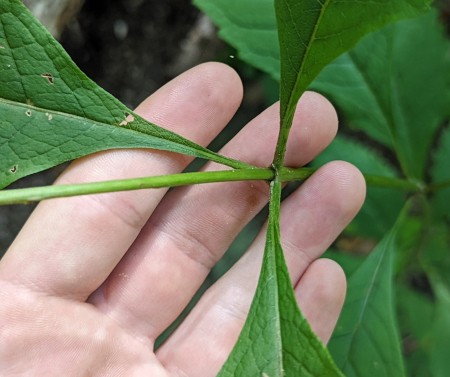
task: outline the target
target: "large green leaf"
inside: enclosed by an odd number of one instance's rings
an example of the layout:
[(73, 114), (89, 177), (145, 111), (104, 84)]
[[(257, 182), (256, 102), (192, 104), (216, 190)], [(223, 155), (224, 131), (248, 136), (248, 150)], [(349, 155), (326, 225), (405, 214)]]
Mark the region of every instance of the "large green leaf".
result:
[(341, 316), (329, 345), (330, 350), (338, 366), (343, 370), (347, 377), (378, 377), (393, 376), (400, 377), (405, 375), (400, 347), (400, 342), (394, 314), (393, 299), (393, 259), (396, 248), (396, 236), (406, 216), (410, 206), (408, 205), (393, 229), (386, 236), (366, 260), (350, 278), (348, 284), (348, 293)]
[[(446, 182), (450, 182), (450, 170), (449, 166), (450, 156), (450, 128), (447, 128), (442, 134), (440, 139), (438, 148), (435, 151), (433, 157), (433, 164), (431, 170), (432, 183), (437, 185)], [(439, 190), (434, 193), (431, 203), (436, 214), (443, 217), (448, 221), (450, 220), (450, 186)]]
[(447, 377), (450, 370), (450, 360), (448, 356), (448, 351), (450, 347), (450, 291), (449, 286), (442, 281), (443, 280), (434, 279), (433, 283), (434, 293), (436, 297), (435, 315), (431, 324), (431, 332), (430, 337), (425, 340), (429, 346), (430, 369), (433, 377)]
[(450, 277), (449, 273), (450, 269), (450, 236), (447, 223), (443, 222), (428, 223), (425, 229), (425, 237), (421, 244), (420, 257), (421, 264), (424, 268), (431, 287), (428, 287), (427, 292), (434, 300), (433, 315), (431, 319), (426, 322), (426, 326), (427, 330), (420, 334), (419, 344), (425, 353), (429, 374), (434, 377), (442, 377), (447, 376), (450, 369), (450, 360), (448, 356), (448, 350), (450, 346)]
[[(367, 196), (363, 207), (351, 224), (348, 229), (352, 233), (372, 238), (379, 239), (393, 226), (403, 205), (405, 199), (403, 194), (397, 190), (384, 188), (373, 187), (369, 186), (367, 190)], [(398, 175), (389, 163), (373, 150), (355, 141), (349, 139), (343, 136), (338, 136), (328, 148), (323, 152), (313, 161), (312, 166), (318, 167), (330, 161), (336, 160), (343, 160), (352, 163), (362, 171), (367, 174), (389, 177), (397, 177)]]
[(275, 0), (281, 61), (280, 100), (281, 128), (275, 155), (275, 164), (283, 162), (286, 143), (297, 103), (301, 96), (320, 71), (337, 57), (351, 48), (366, 34), (377, 29), (390, 22), (406, 17), (416, 16), (428, 8), (429, 0), (369, 0), (365, 1), (357, 0), (350, 1), (334, 0), (319, 1), (315, 0)]
[(346, 123), (353, 128), (364, 131), (377, 140), (395, 150), (404, 174), (412, 178), (423, 179), (430, 146), (438, 128), (450, 113), (450, 57), (448, 53), (449, 45), (443, 34), (441, 25), (436, 21), (436, 12), (430, 12), (426, 15), (413, 20), (403, 21), (390, 26), (366, 38), (354, 49), (326, 67), (313, 84), (312, 88), (324, 94), (331, 99), (343, 113)]
[(219, 33), (222, 38), (237, 49), (239, 57), (248, 63), (270, 74), (278, 80), (279, 79), (280, 69), (278, 38), (274, 5), (274, 0), (194, 0), (193, 3), (206, 13), (214, 22), (219, 28)]
[(280, 182), (274, 181), (271, 185), (271, 194), (270, 211), (266, 245), (262, 269), (256, 293), (246, 322), (236, 345), (227, 361), (219, 374), (220, 377), (251, 376), (289, 377), (314, 376), (343, 376), (334, 364), (328, 352), (313, 332), (298, 308), (280, 243), (279, 219), (281, 188)]
[(409, 377), (417, 377), (430, 376), (429, 351), (425, 337), (429, 337), (430, 325), (433, 321), (433, 317), (435, 308), (431, 298), (425, 294), (417, 291), (405, 286), (397, 286), (396, 293), (399, 323), (404, 345), (405, 362)]
[(208, 159), (236, 167), (243, 167), (245, 164), (222, 157), (171, 132), (147, 122), (135, 114), (119, 101), (96, 85), (81, 72), (62, 48), (53, 38), (34, 18), (19, 0), (1, 0), (0, 5), (0, 114), (0, 188), (24, 176), (53, 166), (57, 164), (101, 150), (113, 148), (137, 147), (162, 149)]

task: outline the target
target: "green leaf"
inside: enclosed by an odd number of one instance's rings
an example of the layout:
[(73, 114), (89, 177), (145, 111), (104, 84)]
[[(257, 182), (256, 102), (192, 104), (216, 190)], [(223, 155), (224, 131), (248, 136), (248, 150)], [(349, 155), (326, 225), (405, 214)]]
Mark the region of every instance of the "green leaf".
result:
[(364, 262), (365, 258), (362, 256), (355, 253), (352, 253), (348, 251), (342, 251), (338, 249), (328, 249), (322, 257), (325, 258), (331, 259), (338, 263), (343, 269), (346, 276), (350, 276), (353, 272), (357, 270), (360, 265)]
[[(448, 372), (450, 366), (446, 351), (450, 345), (449, 341), (450, 325), (449, 294), (450, 280), (448, 276), (450, 257), (449, 251), (450, 237), (448, 233), (448, 227), (443, 223), (433, 223), (431, 217), (426, 215), (428, 203), (422, 200), (415, 203), (413, 212), (403, 224), (397, 239), (397, 245), (399, 252), (396, 259), (396, 266), (399, 271), (401, 281), (397, 282), (397, 304), (400, 326), (403, 342), (406, 366), (411, 377), (434, 376), (445, 376)], [(402, 259), (410, 261), (402, 267)], [(417, 284), (419, 280), (427, 283)]]
[(441, 221), (428, 224), (426, 231), (427, 231), (425, 241), (422, 241), (420, 258), (421, 257), (422, 264), (426, 266), (426, 270), (428, 277), (431, 282), (435, 280), (440, 284), (445, 284), (450, 290), (450, 234), (448, 224), (445, 222)]
[(273, 377), (280, 376), (319, 376), (323, 377), (332, 376), (343, 376), (334, 364), (328, 352), (314, 333), (305, 319), (299, 311), (280, 243), (279, 216), (280, 208), (281, 186), (280, 182), (274, 180), (271, 184), (271, 196), (269, 222), (267, 232), (266, 246), (260, 278), (254, 299), (246, 322), (236, 345), (221, 371), (218, 377), (233, 376), (268, 376)]
[(436, 12), (430, 12), (425, 16), (412, 20), (403, 21), (390, 26), (366, 38), (354, 49), (326, 67), (312, 85), (312, 89), (323, 93), (340, 109), (347, 124), (354, 129), (362, 130), (380, 142), (394, 149), (403, 171), (407, 177), (423, 180), (430, 146), (438, 128), (450, 113), (450, 74), (450, 57), (448, 53), (449, 45), (436, 18)]
[(237, 49), (239, 57), (243, 60), (257, 68), (269, 73), (273, 77), (278, 80), (280, 72), (278, 38), (275, 13), (274, 8), (274, 0), (194, 0), (194, 4), (207, 14), (219, 28), (219, 36)]
[[(431, 170), (432, 184), (438, 184), (450, 181), (450, 171), (449, 167), (450, 153), (450, 128), (447, 128), (442, 134), (439, 141), (439, 144), (433, 155), (433, 164)], [(450, 219), (450, 186), (435, 192), (431, 202), (434, 212), (440, 217), (444, 217), (448, 222)]]
[[(351, 233), (373, 238), (380, 239), (385, 233), (391, 229), (397, 218), (405, 200), (404, 194), (395, 189), (380, 188), (368, 186), (366, 198), (364, 205), (361, 210), (351, 224), (348, 229)], [(388, 177), (398, 177), (398, 175), (390, 164), (381, 156), (371, 149), (355, 141), (349, 139), (343, 136), (338, 136), (328, 148), (323, 152), (312, 162), (312, 166), (319, 167), (330, 161), (337, 160), (343, 160), (353, 164), (366, 174)]]
[(431, 332), (430, 336), (427, 340), (430, 346), (429, 353), (431, 373), (433, 377), (447, 377), (450, 369), (450, 360), (448, 356), (448, 351), (450, 347), (450, 290), (448, 285), (447, 285), (441, 280), (434, 279), (433, 283), (434, 293), (436, 297), (435, 315), (431, 324)]
[(400, 377), (405, 375), (400, 347), (400, 342), (394, 314), (393, 299), (393, 260), (396, 247), (396, 236), (408, 212), (410, 205), (408, 204), (394, 227), (380, 243), (367, 259), (350, 278), (348, 282), (348, 293), (341, 316), (329, 345), (330, 350), (338, 366), (343, 370), (347, 377), (378, 377), (393, 376)]
[(417, 377), (430, 376), (430, 363), (429, 363), (427, 342), (424, 338), (429, 336), (430, 328), (430, 324), (433, 323), (434, 308), (434, 304), (431, 299), (422, 293), (402, 285), (397, 287), (396, 292), (399, 323), (404, 345), (405, 362), (408, 372), (408, 376)]
[(412, 334), (416, 340), (424, 338), (430, 330), (430, 324), (432, 323), (433, 319), (434, 308), (432, 298), (423, 293), (403, 285), (398, 285), (396, 288), (396, 294), (398, 310), (399, 323), (404, 335), (410, 337)]
[(288, 136), (298, 100), (321, 70), (338, 56), (351, 48), (366, 34), (377, 29), (390, 22), (403, 18), (417, 15), (427, 9), (429, 1), (425, 0), (405, 0), (351, 1), (327, 0), (322, 2), (315, 0), (275, 0), (275, 5), (278, 27), (278, 33), (280, 46), (281, 68), (280, 101), (281, 128), (275, 155), (275, 165), (282, 165)]
[[(431, 287), (426, 290), (426, 294), (433, 298), (433, 310), (431, 319), (424, 318), (426, 328), (419, 333), (419, 345), (426, 358), (426, 363), (430, 375), (434, 377), (442, 377), (447, 376), (450, 369), (450, 361), (448, 357), (448, 350), (450, 346), (450, 277), (449, 273), (450, 269), (450, 235), (448, 231), (448, 225), (444, 222), (436, 222), (427, 225), (425, 229), (425, 239), (421, 241), (420, 260)], [(421, 310), (416, 309), (410, 315), (411, 317), (420, 314)]]
[(37, 21), (19, 0), (1, 0), (0, 5), (0, 110), (1, 116), (0, 125), (0, 188), (24, 176), (97, 151), (114, 148), (153, 148), (191, 155), (212, 160), (238, 168), (247, 165), (218, 155), (171, 132), (145, 121), (85, 76), (76, 66), (60, 45), (54, 39)]

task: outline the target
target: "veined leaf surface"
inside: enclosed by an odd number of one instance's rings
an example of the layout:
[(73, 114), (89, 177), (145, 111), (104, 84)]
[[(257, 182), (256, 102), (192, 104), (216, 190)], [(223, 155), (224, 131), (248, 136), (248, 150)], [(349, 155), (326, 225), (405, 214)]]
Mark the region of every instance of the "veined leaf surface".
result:
[(207, 14), (219, 28), (219, 36), (237, 49), (239, 58), (269, 74), (279, 81), (280, 67), (280, 62), (277, 27), (274, 6), (274, 0), (193, 0), (194, 4)]
[(322, 69), (340, 55), (350, 49), (364, 36), (368, 33), (376, 30), (388, 23), (406, 17), (415, 16), (428, 9), (429, 0), (369, 0), (365, 1), (357, 0), (327, 0), (323, 1), (311, 0), (275, 0), (281, 63), (280, 98), (281, 127), (274, 160), (275, 165), (281, 165), (283, 160), (288, 136), (297, 103), (301, 96)]
[(373, 138), (394, 150), (404, 174), (410, 178), (423, 180), (429, 155), (429, 150), (438, 128), (450, 114), (450, 57), (448, 53), (449, 44), (438, 21), (436, 12), (430, 12), (421, 17), (391, 25), (367, 37), (350, 52), (341, 56), (324, 70), (312, 84), (312, 88), (328, 97), (343, 112), (343, 118), (351, 128), (364, 131)]
[(343, 376), (332, 360), (328, 352), (314, 333), (298, 308), (280, 242), (279, 216), (280, 210), (281, 186), (280, 182), (274, 180), (271, 184), (271, 198), (269, 219), (263, 265), (258, 285), (248, 317), (237, 343), (218, 376), (223, 377), (251, 376), (290, 377), (313, 376), (332, 377)]
[(72, 159), (105, 149), (134, 147), (162, 149), (212, 160), (238, 168), (247, 165), (218, 155), (176, 134), (143, 120), (111, 95), (103, 90), (81, 72), (59, 44), (31, 14), (20, 0), (1, 0), (0, 5), (0, 115), (0, 188), (5, 186), (22, 177)]
[(396, 236), (403, 223), (412, 204), (407, 204), (394, 228), (385, 237), (371, 254), (349, 279), (348, 286), (348, 292), (341, 316), (329, 345), (330, 350), (337, 364), (343, 371), (347, 377), (366, 377), (405, 376), (401, 352), (399, 336), (395, 318), (393, 300), (393, 260), (397, 245)]

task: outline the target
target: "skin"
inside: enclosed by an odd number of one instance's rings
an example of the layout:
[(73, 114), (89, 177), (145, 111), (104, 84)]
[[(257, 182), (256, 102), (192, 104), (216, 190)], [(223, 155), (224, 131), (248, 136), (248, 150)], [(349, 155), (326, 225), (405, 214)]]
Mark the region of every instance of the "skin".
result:
[[(264, 245), (264, 230), (230, 271), (206, 292), (191, 313), (170, 338), (154, 353), (154, 341), (181, 312), (239, 231), (268, 201), (268, 185), (263, 182), (227, 182), (165, 190), (145, 190), (49, 200), (38, 206), (0, 263), (0, 371), (3, 376), (143, 376), (215, 376), (231, 350), (244, 323), (256, 286)], [(344, 162), (333, 162), (323, 167), (283, 202), (281, 216), (282, 241), (292, 280), (300, 307), (323, 342), (327, 342), (334, 327), (344, 300), (346, 285), (344, 273), (334, 261), (318, 259), (360, 209), (365, 195), (364, 179), (356, 168)], [(226, 65), (207, 63), (192, 69), (170, 82), (142, 103), (136, 110), (141, 116), (206, 146), (226, 125), (242, 100), (242, 85), (236, 73)], [(76, 161), (62, 174), (57, 183), (74, 183), (180, 172), (190, 161), (189, 157), (151, 150), (115, 150), (96, 154)], [(297, 167), (309, 162), (331, 142), (336, 133), (338, 117), (329, 102), (316, 93), (305, 93), (299, 104), (287, 150), (286, 165)], [(277, 135), (278, 107), (276, 103), (253, 120), (222, 150), (223, 154), (262, 166), (271, 165)], [(205, 166), (207, 170), (224, 168), (212, 163)]]

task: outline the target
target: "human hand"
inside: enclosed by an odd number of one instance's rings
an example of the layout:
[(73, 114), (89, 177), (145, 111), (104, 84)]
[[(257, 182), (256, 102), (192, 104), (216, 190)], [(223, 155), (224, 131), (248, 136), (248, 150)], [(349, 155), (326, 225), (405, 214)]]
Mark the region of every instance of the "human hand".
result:
[[(154, 341), (179, 315), (240, 230), (268, 201), (268, 185), (263, 182), (227, 182), (165, 190), (145, 190), (49, 200), (38, 206), (0, 263), (0, 376), (118, 376), (215, 376), (228, 356), (244, 323), (256, 287), (264, 245), (264, 231), (260, 234), (237, 264), (208, 291), (172, 336), (154, 354)], [(345, 277), (340, 267), (330, 260), (318, 259), (360, 208), (365, 194), (364, 179), (355, 168), (345, 162), (333, 162), (323, 167), (283, 202), (281, 216), (282, 242), (300, 307), (321, 339), (327, 342), (338, 318), (345, 294)], [(233, 116), (241, 100), (242, 86), (235, 72), (222, 64), (208, 63), (197, 67), (178, 77), (147, 99), (136, 111), (144, 117), (203, 145), (208, 144)], [(74, 162), (58, 179), (57, 184), (65, 184), (175, 173), (181, 171), (191, 161), (189, 157), (161, 151), (135, 150), (115, 150), (96, 154)], [(331, 142), (336, 133), (337, 119), (333, 107), (319, 94), (306, 93), (300, 102), (288, 145), (286, 161), (287, 166), (301, 166), (309, 161)], [(268, 166), (273, 156), (278, 128), (278, 106), (274, 105), (252, 121), (220, 152), (259, 166)], [(205, 169), (218, 171), (220, 165), (209, 163)]]

